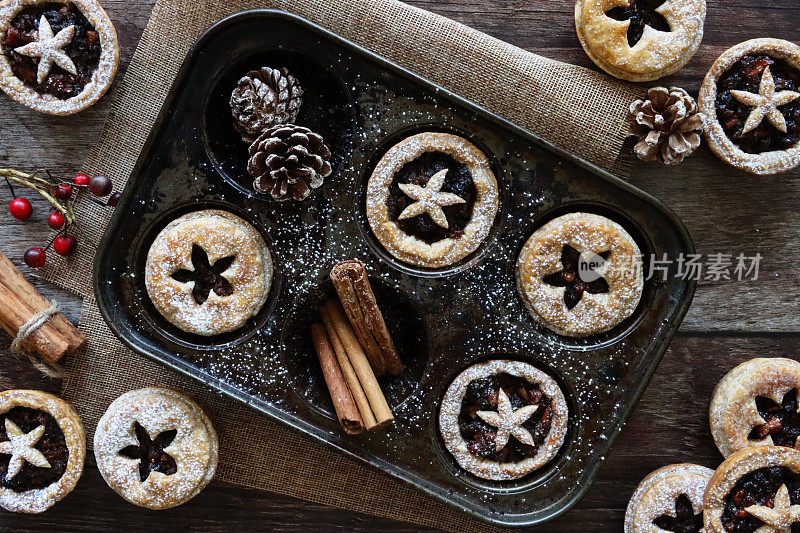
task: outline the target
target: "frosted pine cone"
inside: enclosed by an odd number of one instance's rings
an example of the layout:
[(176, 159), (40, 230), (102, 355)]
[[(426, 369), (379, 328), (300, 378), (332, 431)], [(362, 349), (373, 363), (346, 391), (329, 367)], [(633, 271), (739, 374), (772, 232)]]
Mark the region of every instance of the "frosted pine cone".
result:
[(268, 193), (278, 201), (293, 199), (299, 201), (309, 196), (311, 189), (318, 188), (332, 171), (331, 160), (332, 155), (321, 136), (304, 127), (290, 124), (271, 127), (267, 130), (250, 146), (249, 153), (248, 171), (254, 178), (254, 188), (257, 192)]
[(235, 122), (235, 126), (245, 142), (251, 143), (265, 130), (275, 125), (295, 122), (301, 106), (303, 92), (296, 78), (290, 74), (286, 68), (278, 69), (264, 67), (252, 71), (240, 79), (231, 96), (230, 104)]
[(703, 129), (703, 122), (695, 100), (683, 89), (675, 87), (668, 89), (663, 86), (649, 89), (646, 100), (637, 100), (630, 105), (630, 112), (636, 119), (631, 131), (640, 138), (634, 149), (637, 156), (647, 162), (660, 161), (668, 165), (679, 163), (699, 147)]

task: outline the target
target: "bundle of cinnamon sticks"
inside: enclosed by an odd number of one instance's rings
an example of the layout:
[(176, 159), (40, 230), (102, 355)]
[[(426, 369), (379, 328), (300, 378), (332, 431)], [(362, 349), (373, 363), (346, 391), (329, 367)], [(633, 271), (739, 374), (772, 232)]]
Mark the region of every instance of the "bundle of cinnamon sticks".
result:
[(347, 261), (336, 266), (330, 274), (341, 301), (331, 300), (319, 309), (322, 321), (311, 326), (311, 335), (339, 421), (346, 432), (354, 434), (389, 424), (394, 418), (376, 377), (388, 372), (397, 376), (402, 370), (402, 365), (370, 286), (363, 263), (356, 261)]
[[(17, 337), (20, 329), (27, 324), (37, 314), (51, 308), (51, 304), (24, 276), (2, 252), (0, 252), (0, 327), (13, 338)], [(71, 355), (86, 342), (87, 338), (60, 313), (55, 313), (22, 342), (22, 347), (31, 354), (36, 354), (51, 364), (57, 362), (65, 355)]]

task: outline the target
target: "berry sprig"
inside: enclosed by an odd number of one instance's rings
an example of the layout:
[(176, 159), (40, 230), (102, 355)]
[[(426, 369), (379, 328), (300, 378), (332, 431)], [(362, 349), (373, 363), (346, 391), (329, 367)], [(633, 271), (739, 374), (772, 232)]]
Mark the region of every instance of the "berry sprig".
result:
[[(46, 170), (47, 178), (37, 175), (42, 171), (37, 171), (31, 174), (12, 169), (0, 169), (0, 177), (4, 178), (11, 192), (13, 198), (9, 206), (9, 211), (14, 218), (25, 221), (33, 215), (32, 204), (26, 199), (16, 195), (14, 185), (25, 187), (34, 191), (48, 201), (54, 209), (47, 219), (48, 226), (58, 232), (46, 248), (32, 247), (24, 253), (24, 263), (33, 268), (40, 268), (46, 263), (46, 251), (52, 246), (57, 255), (68, 256), (75, 251), (77, 244), (75, 235), (78, 223), (74, 207), (79, 197), (88, 192), (87, 199), (101, 206), (117, 207), (120, 196), (119, 192), (113, 192), (113, 182), (105, 176), (96, 176), (91, 178), (85, 174), (79, 174), (72, 179), (54, 178)], [(108, 197), (105, 201), (98, 199)]]

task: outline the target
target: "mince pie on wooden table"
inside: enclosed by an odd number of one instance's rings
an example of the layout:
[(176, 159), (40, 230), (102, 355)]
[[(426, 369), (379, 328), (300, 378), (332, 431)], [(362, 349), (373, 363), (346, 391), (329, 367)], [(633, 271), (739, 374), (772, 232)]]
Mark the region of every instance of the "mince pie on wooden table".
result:
[(20, 390), (0, 391), (0, 507), (13, 512), (42, 513), (69, 494), (75, 487), (83, 471), (86, 449), (86, 435), (81, 419), (70, 405), (58, 397), (40, 391)]
[(131, 503), (152, 509), (164, 509), (181, 505), (198, 494), (213, 478), (218, 462), (218, 439), (212, 424), (200, 406), (187, 396), (172, 389), (152, 387), (125, 393), (112, 403), (99, 422), (94, 439), (94, 450), (99, 471), (110, 487)]
[(390, 254), (403, 262), (427, 268), (439, 268), (451, 265), (471, 255), (488, 236), (498, 210), (499, 196), (497, 181), (486, 155), (466, 139), (451, 134), (428, 132), (408, 137), (390, 149), (379, 162), (368, 182), (366, 206), (370, 227), (379, 241)]
[(243, 326), (247, 320), (257, 314), (266, 301), (272, 284), (273, 268), (270, 252), (260, 233), (250, 224), (236, 215), (221, 210), (204, 210), (183, 215), (169, 224), (159, 233), (148, 252), (145, 270), (145, 281), (148, 294), (156, 309), (170, 322), (186, 332), (207, 336), (230, 332)]
[(525, 244), (518, 260), (516, 271), (518, 289), (532, 317), (539, 323), (558, 334), (569, 337), (583, 337), (608, 331), (632, 315), (640, 301), (643, 289), (643, 277), (641, 253), (633, 238), (618, 224), (604, 217), (588, 213), (571, 213), (552, 220), (534, 233)]
[(624, 531), (628, 533), (658, 533), (663, 531), (679, 533), (701, 533), (703, 526), (703, 499), (706, 488), (714, 471), (708, 468), (692, 464), (676, 464), (663, 467), (646, 476), (632, 496), (626, 511)]
[(109, 88), (116, 74), (120, 50), (115, 29), (102, 7), (94, 0), (47, 1), (33, 0), (1, 0), (0, 8), (0, 87), (13, 99), (35, 110), (56, 115), (70, 115), (86, 109), (98, 101)]
[(791, 359), (779, 358), (757, 358), (741, 364), (729, 372), (718, 384), (714, 391), (710, 408), (710, 423), (711, 431), (718, 448), (724, 456), (749, 447), (775, 445), (795, 448), (799, 446), (798, 437), (800, 433), (800, 409), (798, 403), (798, 392), (800, 388), (800, 363)]
[(706, 0), (578, 0), (575, 9), (575, 23), (580, 42), (589, 57), (600, 67), (613, 76), (631, 81), (651, 81), (675, 72), (684, 66), (694, 55), (702, 41), (706, 9)]
[(481, 478), (491, 480), (511, 480), (521, 478), (542, 467), (554, 457), (563, 444), (567, 429), (568, 409), (563, 393), (557, 383), (548, 375), (527, 363), (504, 360), (494, 360), (472, 366), (460, 374), (449, 387), (442, 402), (439, 421), (441, 434), (447, 448), (462, 468)]
[(728, 163), (743, 170), (760, 175), (774, 174), (792, 169), (800, 165), (800, 47), (788, 41), (773, 39), (756, 39), (739, 44), (725, 52), (712, 66), (701, 87), (699, 105), (704, 118), (707, 142), (715, 154)]
[(800, 529), (800, 451), (780, 446), (761, 446), (736, 452), (726, 459), (715, 472), (707, 488), (704, 503), (704, 523), (707, 533), (791, 533)]

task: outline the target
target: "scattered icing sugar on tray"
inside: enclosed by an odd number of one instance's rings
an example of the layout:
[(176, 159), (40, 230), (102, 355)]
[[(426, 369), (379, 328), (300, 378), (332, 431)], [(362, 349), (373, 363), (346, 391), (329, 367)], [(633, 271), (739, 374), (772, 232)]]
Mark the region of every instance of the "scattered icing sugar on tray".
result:
[[(214, 33), (202, 47), (204, 63), (192, 65), (178, 82), (176, 96), (132, 178), (126, 216), (142, 222), (134, 227), (112, 221), (101, 259), (101, 308), (116, 305), (115, 328), (140, 350), (236, 396), (257, 408), (474, 514), (501, 524), (530, 524), (552, 517), (554, 507), (564, 510), (586, 487), (633, 404), (643, 381), (655, 368), (692, 288), (673, 282), (647, 282), (642, 303), (633, 318), (607, 334), (580, 340), (556, 336), (534, 322), (517, 292), (514, 270), (523, 243), (546, 221), (571, 210), (586, 209), (599, 212), (626, 226), (646, 253), (684, 251), (682, 228), (647, 198), (531, 141), (526, 135), (382, 64), (305, 29), (267, 18), (243, 20), (235, 35)], [(487, 155), (499, 184), (499, 209), (492, 231), (475, 253), (452, 266), (433, 271), (401, 263), (386, 252), (370, 230), (365, 211), (366, 183), (380, 156), (403, 138), (423, 131), (444, 131), (465, 137)], [(159, 318), (142, 289), (143, 258), (157, 233), (171, 220), (187, 212), (207, 208), (227, 209), (251, 222), (262, 234), (272, 255), (275, 271), (271, 292), (263, 310), (238, 332), (205, 340), (184, 334)], [(487, 482), (462, 471), (444, 447), (438, 429), (439, 404), (450, 382), (469, 365), (495, 358), (527, 361), (555, 378), (564, 392), (570, 410), (566, 441), (554, 459), (530, 476), (511, 482)], [(336, 294), (327, 274), (337, 262), (348, 259), (364, 260), (378, 300), (405, 367), (401, 376), (379, 379), (395, 417), (392, 426), (354, 436), (344, 434), (336, 420), (309, 334), (310, 323), (319, 320), (318, 307)], [(253, 192), (245, 168), (247, 149), (233, 128), (226, 101), (239, 75), (263, 65), (289, 68), (303, 86), (304, 102), (296, 123), (322, 134), (333, 155), (333, 173), (303, 202), (278, 202)], [(263, 35), (266, 27), (281, 46), (265, 52), (247, 48), (248, 36)], [(214, 51), (231, 47), (246, 50), (231, 64)]]

